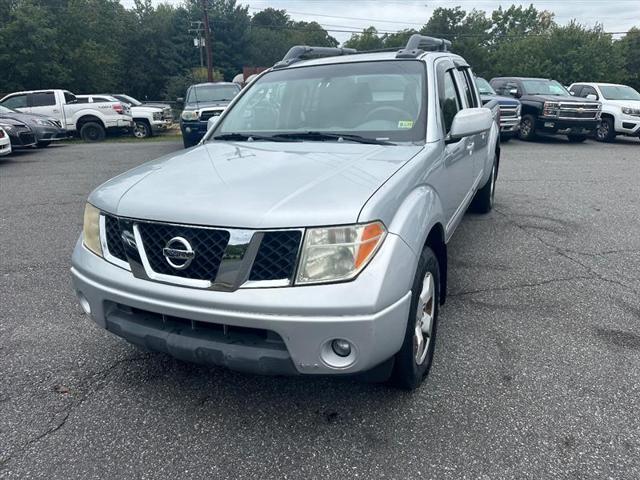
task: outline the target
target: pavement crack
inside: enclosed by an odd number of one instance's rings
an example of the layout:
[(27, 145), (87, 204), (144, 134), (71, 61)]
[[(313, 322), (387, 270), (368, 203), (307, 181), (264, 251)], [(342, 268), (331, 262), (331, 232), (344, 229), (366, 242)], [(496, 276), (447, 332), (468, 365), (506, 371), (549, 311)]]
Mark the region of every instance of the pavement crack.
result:
[(23, 454), (31, 447), (52, 434), (64, 427), (72, 413), (94, 394), (101, 390), (104, 386), (99, 383), (106, 379), (110, 373), (122, 365), (153, 358), (151, 354), (141, 356), (131, 357), (119, 360), (89, 375), (86, 381), (76, 389), (80, 394), (76, 399), (72, 399), (63, 409), (61, 412), (57, 412), (56, 416), (60, 413), (62, 413), (60, 421), (50, 427), (45, 431), (28, 440), (12, 454), (3, 459), (0, 457), (0, 470), (4, 468), (10, 461)]
[(609, 278), (577, 259), (571, 256), (570, 253), (581, 255), (584, 253), (576, 253), (568, 249), (560, 247), (554, 244), (549, 242), (540, 236), (532, 232), (528, 226), (521, 225), (510, 217), (508, 213), (499, 210), (494, 208), (494, 211), (505, 218), (510, 224), (532, 236), (548, 249), (566, 259), (584, 270), (594, 277), (604, 282), (611, 283), (619, 286), (636, 294), (640, 294), (640, 292), (632, 286), (618, 280)]

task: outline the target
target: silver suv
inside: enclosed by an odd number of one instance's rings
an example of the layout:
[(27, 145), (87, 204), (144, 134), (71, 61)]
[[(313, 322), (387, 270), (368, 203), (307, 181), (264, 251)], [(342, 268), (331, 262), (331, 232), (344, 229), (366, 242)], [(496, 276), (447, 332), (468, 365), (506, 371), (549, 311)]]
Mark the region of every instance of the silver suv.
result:
[(73, 253), (73, 281), (81, 306), (97, 324), (130, 342), (186, 360), (267, 374), (366, 374), (378, 378), (390, 377), (400, 387), (415, 389), (427, 374), (433, 357), (439, 307), (445, 300), (447, 272), (447, 244), (469, 205), (479, 212), (491, 211), (500, 153), (497, 104), (483, 109), (470, 69), (463, 58), (448, 52), (449, 41), (414, 35), (405, 49), (396, 52), (360, 53), (349, 49), (293, 47), (285, 58), (239, 94), (198, 146), (140, 166), (105, 183), (90, 195), (84, 215), (84, 228)]

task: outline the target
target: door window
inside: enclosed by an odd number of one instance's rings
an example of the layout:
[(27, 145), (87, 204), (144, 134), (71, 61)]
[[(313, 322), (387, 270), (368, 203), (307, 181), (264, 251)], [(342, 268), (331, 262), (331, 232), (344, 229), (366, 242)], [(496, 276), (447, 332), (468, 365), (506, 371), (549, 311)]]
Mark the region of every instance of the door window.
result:
[(40, 92), (31, 94), (31, 107), (51, 106), (55, 106), (56, 102), (55, 101), (55, 96), (53, 92)]
[(580, 97), (585, 97), (585, 99), (587, 95), (594, 95), (597, 101), (599, 98), (597, 92), (594, 87), (588, 86), (584, 86), (580, 95)]
[(479, 103), (475, 92), (473, 78), (469, 68), (465, 67), (459, 69), (462, 78), (461, 80), (462, 88), (464, 92), (467, 102), (467, 106), (470, 108), (475, 108), (479, 107)]
[(15, 109), (20, 108), (27, 108), (27, 94), (19, 94), (21, 95), (16, 95), (6, 99), (2, 103), (2, 105), (11, 108)]
[(581, 93), (583, 86), (581, 85), (573, 85), (569, 90), (573, 95), (574, 96), (578, 97), (582, 96)]
[(455, 116), (462, 107), (460, 96), (457, 89), (454, 78), (454, 68), (445, 72), (439, 84), (439, 101), (446, 135), (448, 134), (451, 128)]

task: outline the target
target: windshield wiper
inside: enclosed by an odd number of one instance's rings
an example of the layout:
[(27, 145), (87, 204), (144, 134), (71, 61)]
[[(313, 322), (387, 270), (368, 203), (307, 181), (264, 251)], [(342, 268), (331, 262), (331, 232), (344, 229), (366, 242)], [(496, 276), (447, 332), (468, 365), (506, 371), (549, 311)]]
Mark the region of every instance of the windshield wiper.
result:
[(274, 137), (286, 139), (293, 139), (319, 141), (331, 140), (340, 141), (349, 141), (366, 144), (391, 145), (396, 145), (388, 141), (371, 138), (363, 137), (359, 135), (331, 133), (312, 131), (306, 132), (294, 132), (278, 134), (274, 135)]
[(271, 136), (251, 134), (237, 133), (229, 133), (213, 136), (210, 140), (233, 141), (252, 141), (256, 140), (261, 141), (284, 142), (288, 142), (297, 141), (294, 139), (290, 139), (282, 138), (278, 136)]

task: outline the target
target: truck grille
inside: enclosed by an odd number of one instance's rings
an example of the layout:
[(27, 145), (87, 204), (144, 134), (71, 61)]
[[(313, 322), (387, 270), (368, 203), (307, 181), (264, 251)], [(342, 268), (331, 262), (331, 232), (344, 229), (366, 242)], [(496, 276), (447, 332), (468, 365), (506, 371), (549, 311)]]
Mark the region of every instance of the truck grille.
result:
[(207, 111), (202, 111), (200, 115), (200, 120), (203, 121), (207, 121), (211, 118), (214, 117), (219, 116), (222, 114), (223, 110), (209, 110)]
[(503, 118), (516, 118), (517, 116), (518, 105), (501, 105), (499, 106), (500, 112), (500, 117)]
[(560, 103), (559, 118), (570, 119), (589, 119), (596, 120), (600, 111), (598, 104), (566, 103)]
[(165, 120), (173, 120), (173, 116), (171, 108), (168, 108), (168, 107), (164, 109), (162, 113), (162, 118)]
[[(233, 230), (141, 221), (120, 220), (116, 216), (105, 214), (105, 230), (104, 235), (110, 255), (124, 262), (128, 262), (125, 246), (122, 237), (122, 228), (128, 229), (127, 225), (135, 224), (140, 234), (147, 260), (153, 272), (175, 278), (215, 282), (219, 274), (224, 275), (226, 262), (234, 263), (243, 262), (244, 251), (229, 243)], [(295, 271), (302, 235), (302, 230), (276, 230), (263, 232), (261, 241), (255, 235), (259, 231), (244, 231), (249, 233), (248, 238), (254, 238), (260, 243), (253, 261), (244, 271), (249, 272), (248, 281), (255, 282), (277, 280), (292, 280)], [(179, 270), (168, 263), (163, 251), (169, 241), (176, 237), (181, 237), (188, 241), (195, 253), (192, 261), (186, 268)], [(138, 245), (139, 253), (142, 246)]]
[[(199, 280), (210, 280), (215, 279), (226, 247), (229, 239), (229, 232), (222, 230), (177, 226), (159, 223), (138, 223), (147, 257), (153, 270), (158, 273), (177, 276)], [(191, 245), (196, 254), (190, 265), (182, 271), (178, 271), (169, 265), (163, 255), (163, 250), (169, 241), (176, 237), (185, 238)]]

